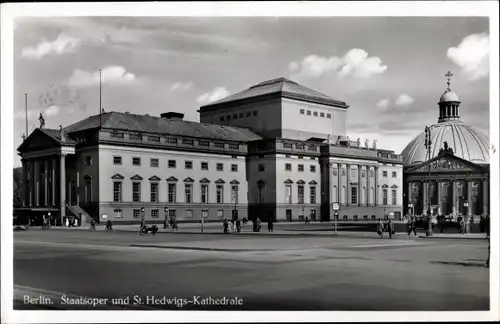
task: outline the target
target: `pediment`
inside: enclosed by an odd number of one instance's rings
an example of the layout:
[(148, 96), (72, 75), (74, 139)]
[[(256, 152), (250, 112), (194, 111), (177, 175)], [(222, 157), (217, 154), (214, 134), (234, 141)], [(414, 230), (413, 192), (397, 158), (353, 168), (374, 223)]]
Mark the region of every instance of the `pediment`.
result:
[(311, 185), (317, 185), (318, 183), (314, 180), (313, 180), (308, 183)]
[(217, 184), (223, 184), (226, 182), (224, 180), (220, 179), (219, 179), (214, 182)]
[(151, 181), (161, 181), (161, 178), (155, 175), (153, 176), (152, 176), (148, 179)]
[(290, 179), (288, 179), (283, 182), (286, 184), (293, 184), (293, 181)]
[(482, 169), (482, 167), (466, 160), (462, 159), (450, 154), (443, 154), (439, 156), (428, 161), (424, 162), (417, 166), (413, 168), (408, 170), (408, 172), (429, 172), (429, 168), (431, 172), (469, 172), (476, 171)]
[(240, 182), (236, 180), (233, 180), (229, 183), (232, 184), (240, 184)]
[(200, 183), (210, 183), (210, 180), (206, 178), (204, 178), (200, 180)]
[(135, 174), (137, 175), (134, 175), (132, 178), (131, 176), (131, 180), (143, 180), (143, 178), (139, 175)]
[(117, 180), (123, 180), (124, 178), (125, 177), (120, 174), (116, 174), (114, 175), (110, 178)]
[(171, 182), (177, 182), (178, 180), (176, 177), (172, 176), (168, 178), (167, 177), (166, 181)]
[(305, 184), (305, 181), (303, 180), (299, 180), (298, 179), (297, 184), (301, 185)]
[(187, 177), (188, 178), (184, 179), (184, 182), (190, 182), (190, 183), (194, 182), (194, 178), (193, 180), (191, 177)]
[(24, 140), (17, 150), (22, 153), (53, 148), (56, 147), (60, 147), (60, 143), (56, 140), (44, 132), (37, 128), (30, 135), (26, 140)]

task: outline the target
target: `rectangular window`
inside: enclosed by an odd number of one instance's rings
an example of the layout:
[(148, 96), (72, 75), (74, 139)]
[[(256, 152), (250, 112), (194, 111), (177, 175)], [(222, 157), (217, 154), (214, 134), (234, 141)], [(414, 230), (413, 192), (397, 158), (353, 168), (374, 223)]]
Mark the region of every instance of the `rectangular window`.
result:
[(152, 209), (151, 212), (151, 218), (159, 218), (159, 209)]
[(314, 165), (310, 165), (310, 172), (316, 172), (316, 166)]
[(155, 158), (151, 158), (150, 162), (150, 166), (153, 167), (159, 167), (159, 159)]
[(139, 157), (133, 157), (133, 159), (132, 164), (136, 166), (140, 166), (141, 164), (141, 158)]
[(309, 151), (316, 151), (316, 145), (312, 144), (309, 144), (307, 148)]
[(392, 172), (392, 177), (395, 178), (397, 177), (397, 172)]
[(292, 165), (290, 163), (286, 163), (285, 166), (285, 171), (291, 171), (292, 169)]
[(388, 196), (388, 192), (387, 189), (383, 189), (383, 205), (387, 205), (388, 199), (387, 194)]
[(343, 220), (346, 220), (344, 221), (348, 220), (348, 216), (347, 215), (343, 215)]
[(309, 110), (307, 110), (307, 115), (310, 116), (311, 116), (311, 111)]
[(132, 185), (133, 198), (133, 202), (140, 202), (141, 200), (141, 183), (139, 182), (133, 182)]
[(209, 216), (209, 211), (207, 210), (202, 210), (202, 218), (208, 218)]
[(230, 121), (231, 120), (231, 116), (229, 115), (227, 115), (226, 118), (227, 121)]
[(234, 150), (239, 150), (239, 144), (229, 144), (228, 147), (229, 149)]
[(237, 172), (238, 170), (238, 165), (236, 164), (232, 164), (231, 167), (231, 171), (233, 172)]
[(330, 117), (332, 117), (330, 113), (327, 113), (327, 118), (330, 119), (332, 118)]
[(312, 204), (316, 204), (316, 188), (315, 186), (311, 186), (310, 189), (310, 203)]
[(284, 142), (283, 147), (287, 149), (292, 149), (293, 148), (293, 144), (289, 143), (285, 143)]
[(85, 159), (85, 165), (92, 165), (92, 157), (90, 156), (86, 156)]
[(186, 210), (186, 212), (185, 217), (189, 219), (193, 218), (193, 210)]
[(175, 219), (176, 217), (176, 210), (174, 209), (169, 209), (169, 211), (168, 215), (169, 219)]
[(221, 209), (220, 208), (217, 212), (217, 216), (219, 219), (223, 219), (224, 217), (224, 211)]
[(223, 203), (223, 185), (217, 185), (216, 188), (216, 200), (218, 204)]
[(237, 185), (232, 185), (231, 188), (231, 196), (232, 202), (233, 204), (237, 204), (239, 199), (238, 198), (239, 189)]
[(185, 202), (188, 203), (192, 203), (192, 185), (190, 184), (185, 184)]
[(117, 218), (121, 218), (123, 217), (122, 210), (123, 209), (121, 209), (117, 208), (119, 209), (114, 209), (115, 216), (113, 217)]
[(185, 161), (185, 169), (193, 169), (193, 162), (191, 161)]
[[(305, 145), (303, 144), (296, 144), (295, 147), (297, 150), (303, 150), (305, 149)], [(299, 158), (301, 158), (300, 156)]]
[(289, 184), (287, 184), (285, 188), (285, 203), (291, 204), (292, 202), (292, 186)]
[(233, 120), (238, 119), (238, 115), (237, 114), (233, 114), (232, 116)]
[(305, 114), (305, 110), (304, 109), (300, 109), (300, 114), (303, 115)]
[(205, 140), (199, 140), (198, 143), (200, 147), (210, 147), (210, 142)]
[(206, 184), (202, 184), (201, 187), (201, 203), (208, 203), (208, 185)]
[(244, 118), (245, 117), (244, 113), (239, 113), (239, 118)]
[(220, 121), (224, 121), (224, 116), (222, 116), (221, 118), (220, 116)]
[(352, 187), (351, 190), (351, 203), (353, 204), (357, 204), (357, 187)]
[(182, 140), (182, 144), (192, 145), (194, 144), (194, 140), (192, 139), (187, 138), (183, 138)]
[(298, 191), (298, 203), (300, 204), (304, 204), (304, 186), (301, 185), (297, 187)]
[(223, 171), (223, 163), (217, 163), (216, 166), (216, 170), (219, 171)]
[(123, 139), (124, 137), (124, 133), (122, 132), (114, 131), (111, 133), (111, 137), (114, 138)]
[(253, 111), (253, 116), (257, 116), (258, 115), (258, 111), (254, 110), (256, 111)]
[(394, 189), (392, 191), (392, 205), (397, 205), (397, 191), (398, 190)]
[(176, 168), (176, 160), (168, 160), (168, 168)]
[(152, 182), (151, 185), (151, 202), (158, 202), (159, 194), (159, 184), (155, 182)]
[(171, 203), (175, 203), (176, 201), (176, 184), (174, 183), (169, 183), (168, 186), (168, 202)]
[(313, 114), (316, 118), (318, 116), (318, 112), (316, 111), (314, 111)]
[(122, 157), (120, 156), (113, 156), (113, 164), (116, 165), (121, 165), (122, 163)]
[(148, 141), (151, 142), (159, 143), (160, 141), (160, 136), (158, 136), (148, 135)]
[(387, 171), (383, 171), (383, 177), (387, 177)]
[(264, 172), (265, 170), (265, 166), (263, 164), (259, 164), (258, 167), (258, 171), (260, 172)]
[(247, 112), (246, 113), (246, 117), (251, 117), (251, 112), (249, 111)]
[(122, 183), (120, 182), (114, 182), (113, 185), (113, 201), (116, 202), (121, 202), (122, 200)]
[(214, 145), (215, 148), (223, 148), (225, 147), (224, 143), (219, 142), (215, 142)]
[(173, 137), (166, 137), (166, 142), (169, 144), (177, 144), (177, 138)]
[(129, 139), (134, 140), (142, 140), (142, 134), (138, 133), (130, 133), (129, 135)]
[(208, 162), (201, 162), (201, 170), (209, 170), (208, 166)]
[(299, 172), (303, 172), (304, 170), (304, 165), (302, 164), (298, 164), (298, 170)]
[(321, 112), (320, 114), (321, 115), (319, 116), (324, 118), (325, 117), (325, 113)]
[(133, 218), (140, 218), (141, 214), (141, 210), (139, 209), (133, 209)]

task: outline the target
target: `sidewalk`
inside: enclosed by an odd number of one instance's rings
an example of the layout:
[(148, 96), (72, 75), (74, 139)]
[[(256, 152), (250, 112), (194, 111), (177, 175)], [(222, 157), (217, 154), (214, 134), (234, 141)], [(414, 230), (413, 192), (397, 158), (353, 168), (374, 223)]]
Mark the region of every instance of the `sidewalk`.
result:
[(444, 234), (437, 234), (435, 233), (431, 236), (421, 235), (417, 236), (420, 238), (427, 239), (467, 239), (482, 240), (486, 240), (486, 233), (474, 233), (460, 234), (456, 233)]

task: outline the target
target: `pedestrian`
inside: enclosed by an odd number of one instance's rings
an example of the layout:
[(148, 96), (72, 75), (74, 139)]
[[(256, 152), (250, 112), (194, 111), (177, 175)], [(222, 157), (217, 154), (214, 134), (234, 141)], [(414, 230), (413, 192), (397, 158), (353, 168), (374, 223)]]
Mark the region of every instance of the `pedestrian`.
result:
[(166, 229), (167, 229), (168, 225), (168, 223), (166, 219), (165, 219), (163, 223), (163, 228)]
[(460, 232), (463, 236), (466, 233), (465, 224), (464, 218), (460, 217)]
[(310, 224), (309, 218), (307, 215), (305, 218), (305, 224)]
[(392, 239), (393, 229), (393, 224), (391, 220), (389, 219), (387, 223), (387, 227), (389, 234), (389, 238)]
[(259, 217), (258, 216), (256, 222), (257, 232), (260, 232), (261, 225), (261, 221)]
[(228, 227), (229, 225), (227, 219), (224, 219), (223, 222), (223, 233), (226, 234), (228, 233)]
[(234, 224), (235, 226), (234, 221), (235, 220), (231, 220), (230, 224), (230, 228), (231, 232), (234, 232), (235, 231)]
[(381, 219), (379, 219), (377, 225), (377, 233), (381, 239), (382, 237), (383, 239), (383, 222), (382, 224)]
[(269, 217), (268, 220), (268, 230), (269, 232), (273, 232), (273, 221), (272, 217)]
[(238, 234), (241, 230), (241, 224), (240, 220), (237, 220), (236, 223), (236, 227)]

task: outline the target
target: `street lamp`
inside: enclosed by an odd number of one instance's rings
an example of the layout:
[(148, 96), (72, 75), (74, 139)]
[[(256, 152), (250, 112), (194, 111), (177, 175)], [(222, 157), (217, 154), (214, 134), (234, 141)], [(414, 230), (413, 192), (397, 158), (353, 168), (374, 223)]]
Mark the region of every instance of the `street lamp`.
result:
[(164, 218), (164, 224), (163, 228), (166, 229), (167, 227), (167, 223), (168, 211), (169, 211), (168, 207), (165, 207), (164, 210), (165, 214), (164, 215), (165, 220)]
[(141, 209), (141, 227), (145, 225), (144, 223), (145, 221), (145, 209), (143, 206)]

